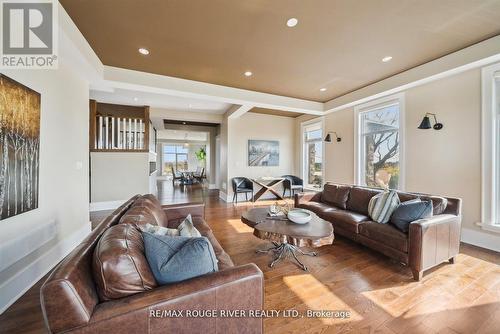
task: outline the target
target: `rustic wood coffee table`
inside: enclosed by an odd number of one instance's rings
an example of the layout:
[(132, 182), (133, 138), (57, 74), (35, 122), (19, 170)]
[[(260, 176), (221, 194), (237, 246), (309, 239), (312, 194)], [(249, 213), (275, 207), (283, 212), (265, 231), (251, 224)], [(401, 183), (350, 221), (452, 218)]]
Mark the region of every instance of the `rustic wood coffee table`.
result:
[(285, 217), (279, 218), (268, 216), (268, 207), (254, 208), (242, 214), (241, 219), (244, 223), (254, 229), (254, 235), (261, 239), (273, 242), (273, 247), (266, 249), (255, 251), (258, 253), (263, 253), (274, 252), (274, 257), (269, 267), (272, 267), (284, 258), (293, 258), (305, 272), (309, 269), (298, 259), (297, 254), (313, 256), (317, 256), (317, 252), (306, 252), (301, 250), (300, 247), (319, 247), (332, 244), (334, 239), (333, 228), (331, 223), (322, 219), (315, 214), (311, 212), (313, 217), (309, 223), (303, 224), (297, 224), (290, 221)]

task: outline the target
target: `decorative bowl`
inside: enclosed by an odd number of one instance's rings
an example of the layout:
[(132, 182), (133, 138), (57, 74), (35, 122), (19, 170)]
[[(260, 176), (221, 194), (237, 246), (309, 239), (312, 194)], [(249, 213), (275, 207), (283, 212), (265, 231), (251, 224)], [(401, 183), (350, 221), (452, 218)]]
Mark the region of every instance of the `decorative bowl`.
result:
[(312, 216), (308, 211), (301, 209), (294, 209), (289, 211), (287, 216), (289, 220), (297, 224), (305, 224), (309, 222), (312, 218)]

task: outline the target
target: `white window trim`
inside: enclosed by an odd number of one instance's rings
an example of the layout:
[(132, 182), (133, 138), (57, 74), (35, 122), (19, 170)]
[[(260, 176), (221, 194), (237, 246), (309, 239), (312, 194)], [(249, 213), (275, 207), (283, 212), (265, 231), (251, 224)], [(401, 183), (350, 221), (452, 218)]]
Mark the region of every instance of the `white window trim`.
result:
[(321, 127), (322, 133), (322, 140), (326, 136), (325, 131), (324, 121), (324, 117), (321, 116), (301, 123), (300, 132), (300, 176), (304, 181), (304, 190), (321, 191), (325, 183), (325, 169), (326, 163), (325, 148), (325, 144), (323, 141), (322, 148), (322, 160), (323, 158), (322, 167), (322, 182), (321, 189), (308, 187), (305, 181), (306, 180), (305, 169), (306, 162), (304, 158), (304, 152), (305, 140), (304, 135), (305, 127), (312, 124), (319, 123)]
[(500, 63), (482, 68), (482, 139), (482, 150), (482, 201), (481, 199), (482, 214), (480, 226), (485, 230), (497, 232), (500, 232), (500, 212), (498, 212), (500, 196), (498, 168), (497, 164), (500, 157), (500, 148), (496, 144), (496, 127), (499, 116), (496, 110), (495, 106), (498, 101), (496, 101), (495, 82), (495, 74), (500, 73)]
[(355, 126), (354, 137), (355, 152), (354, 157), (354, 176), (356, 185), (363, 185), (362, 181), (362, 170), (361, 163), (363, 162), (362, 155), (361, 141), (359, 139), (359, 135), (361, 132), (360, 125), (360, 114), (376, 109), (393, 104), (395, 102), (399, 103), (399, 134), (400, 138), (399, 157), (400, 168), (399, 183), (399, 190), (405, 190), (406, 181), (405, 174), (405, 104), (405, 92), (395, 94), (374, 100), (354, 107), (354, 122)]

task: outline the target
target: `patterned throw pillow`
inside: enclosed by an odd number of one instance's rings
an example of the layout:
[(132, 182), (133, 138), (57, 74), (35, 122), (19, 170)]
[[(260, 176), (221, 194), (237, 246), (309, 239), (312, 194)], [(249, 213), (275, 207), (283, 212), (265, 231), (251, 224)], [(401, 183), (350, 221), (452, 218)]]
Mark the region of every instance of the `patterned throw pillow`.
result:
[(138, 227), (144, 232), (146, 232), (157, 235), (177, 236), (181, 235), (178, 229), (173, 229), (151, 224), (147, 223), (149, 224), (142, 225)]
[(179, 235), (185, 237), (200, 237), (202, 236), (199, 231), (195, 228), (192, 219), (191, 215), (190, 213), (178, 227)]
[(369, 215), (373, 221), (384, 224), (389, 222), (391, 216), (395, 209), (399, 206), (400, 202), (398, 195), (395, 191), (385, 191), (376, 195), (371, 198), (369, 203), (368, 210)]
[(192, 216), (189, 214), (184, 220), (178, 227), (177, 229), (168, 228), (156, 225), (148, 224), (137, 226), (142, 230), (140, 231), (146, 232), (157, 235), (170, 236), (195, 237), (202, 237), (201, 233), (195, 228), (192, 220)]

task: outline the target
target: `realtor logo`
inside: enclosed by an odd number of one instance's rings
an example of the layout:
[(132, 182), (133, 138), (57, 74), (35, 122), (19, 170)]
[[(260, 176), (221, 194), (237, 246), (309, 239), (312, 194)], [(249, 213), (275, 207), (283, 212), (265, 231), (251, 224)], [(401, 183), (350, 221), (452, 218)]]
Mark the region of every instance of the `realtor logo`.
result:
[(2, 51), (1, 68), (30, 69), (37, 69), (57, 68), (57, 57), (56, 53), (57, 39), (57, 3), (50, 0), (1, 0), (2, 34)]

